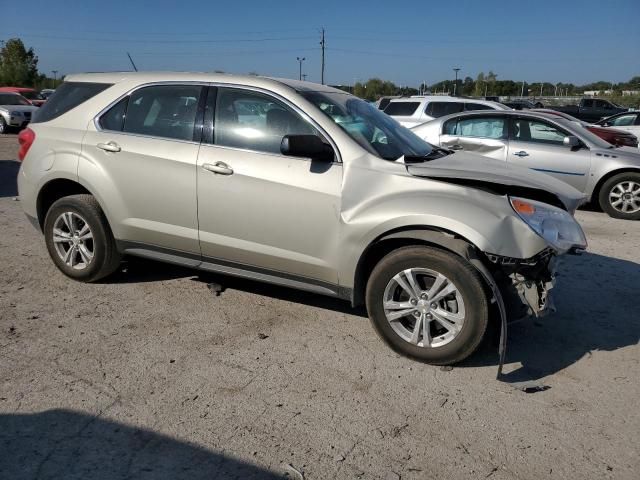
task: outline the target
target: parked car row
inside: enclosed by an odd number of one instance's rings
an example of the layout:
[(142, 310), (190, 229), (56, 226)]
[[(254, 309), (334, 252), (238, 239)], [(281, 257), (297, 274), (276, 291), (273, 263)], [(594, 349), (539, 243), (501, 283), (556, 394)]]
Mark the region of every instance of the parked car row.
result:
[(402, 125), (409, 128), (443, 116), (458, 112), (480, 110), (507, 110), (509, 108), (497, 102), (463, 97), (443, 96), (410, 96), (412, 97), (391, 98), (383, 109), (384, 112), (395, 119)]
[(532, 111), (493, 111), (460, 113), (442, 117), (414, 128), (413, 132), (429, 143), (452, 150), (476, 153), (502, 162), (509, 165), (518, 165), (546, 173), (574, 187), (587, 195), (588, 199), (598, 203), (602, 209), (612, 217), (636, 220), (640, 220), (640, 154), (637, 148), (616, 147), (590, 132), (582, 123), (564, 118), (558, 114)]
[(31, 104), (38, 107), (42, 105), (46, 102), (46, 97), (40, 92), (32, 88), (20, 87), (0, 87), (0, 93), (16, 93), (27, 99)]
[(11, 128), (16, 129), (24, 128), (31, 120), (33, 114), (39, 109), (22, 96), (16, 93), (6, 92), (0, 92), (0, 134), (7, 133)]

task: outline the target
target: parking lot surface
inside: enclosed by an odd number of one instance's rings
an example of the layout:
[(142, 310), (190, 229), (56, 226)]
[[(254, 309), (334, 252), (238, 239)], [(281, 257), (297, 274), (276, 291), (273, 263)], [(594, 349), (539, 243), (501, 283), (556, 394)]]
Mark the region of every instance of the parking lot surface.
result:
[[(577, 216), (589, 238), (589, 253), (564, 259), (555, 293), (558, 312), (544, 319), (516, 324), (510, 327), (505, 382), (496, 381), (497, 355), (491, 342), (464, 364), (448, 369), (424, 365), (396, 355), (378, 339), (363, 311), (353, 311), (347, 303), (306, 293), (231, 278), (202, 276), (195, 271), (134, 259), (106, 282), (87, 285), (65, 278), (49, 260), (42, 236), (29, 224), (15, 198), (16, 135), (4, 135), (0, 141), (0, 478), (122, 479), (127, 478), (203, 478), (408, 479), (443, 478), (541, 479), (636, 478), (640, 469), (640, 345), (640, 222), (616, 221), (597, 211), (580, 211)], [(225, 290), (217, 297), (207, 284), (215, 279)], [(530, 381), (541, 387), (526, 393), (516, 387)]]

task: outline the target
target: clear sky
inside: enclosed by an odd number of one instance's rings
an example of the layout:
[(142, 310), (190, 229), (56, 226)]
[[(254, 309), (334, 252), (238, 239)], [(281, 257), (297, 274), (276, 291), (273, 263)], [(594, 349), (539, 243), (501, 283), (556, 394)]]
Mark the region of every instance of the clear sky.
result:
[(247, 72), (294, 78), (298, 76), (298, 57), (304, 57), (303, 70), (312, 82), (320, 79), (320, 28), (326, 28), (326, 83), (346, 84), (376, 76), (404, 85), (430, 84), (453, 76), (452, 67), (460, 67), (462, 77), (492, 70), (502, 79), (583, 83), (599, 80), (619, 82), (640, 74), (640, 0), (496, 1), (492, 0), (418, 1), (340, 1), (328, 0), (311, 2), (280, 0), (205, 1), (177, 0), (100, 0), (18, 1), (0, 0), (0, 40), (18, 36), (38, 53), (40, 71), (65, 73), (132, 69), (125, 52), (130, 52), (139, 70), (173, 70)]

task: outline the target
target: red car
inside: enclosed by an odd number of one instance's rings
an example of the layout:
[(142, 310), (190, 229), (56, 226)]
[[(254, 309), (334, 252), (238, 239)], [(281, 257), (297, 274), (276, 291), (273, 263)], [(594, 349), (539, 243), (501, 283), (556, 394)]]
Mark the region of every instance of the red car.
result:
[(41, 97), (38, 91), (32, 88), (20, 87), (0, 87), (0, 92), (8, 92), (17, 93), (21, 95), (31, 102), (32, 105), (39, 107), (47, 101)]
[(618, 129), (601, 127), (596, 125), (593, 125), (578, 119), (568, 114), (554, 110), (548, 109), (532, 109), (528, 111), (545, 113), (559, 116), (568, 120), (579, 124), (594, 134), (611, 144), (617, 146), (623, 146), (638, 147), (639, 142), (637, 137), (629, 132)]

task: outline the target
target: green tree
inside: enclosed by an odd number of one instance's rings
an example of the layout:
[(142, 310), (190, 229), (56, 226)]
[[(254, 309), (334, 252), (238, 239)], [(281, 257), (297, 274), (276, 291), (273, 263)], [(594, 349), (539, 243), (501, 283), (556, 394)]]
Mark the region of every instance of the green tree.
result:
[(39, 78), (37, 68), (38, 58), (35, 54), (32, 48), (26, 49), (22, 40), (15, 38), (7, 40), (0, 52), (0, 84), (18, 86), (34, 86)]
[(485, 88), (485, 77), (483, 72), (480, 72), (477, 76), (475, 84), (475, 96), (480, 96), (484, 94)]
[(461, 92), (459, 92), (463, 95), (469, 96), (474, 94), (475, 87), (475, 83), (473, 79), (471, 77), (467, 76), (464, 80), (461, 88)]

